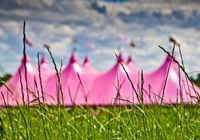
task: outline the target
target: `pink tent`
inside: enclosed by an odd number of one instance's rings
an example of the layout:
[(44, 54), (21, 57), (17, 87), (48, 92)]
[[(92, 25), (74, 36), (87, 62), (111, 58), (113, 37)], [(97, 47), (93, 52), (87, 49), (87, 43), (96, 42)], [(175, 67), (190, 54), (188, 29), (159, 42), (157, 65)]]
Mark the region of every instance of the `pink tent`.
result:
[(135, 64), (135, 63), (131, 56), (129, 56), (127, 60), (127, 66), (130, 70), (129, 75), (133, 83), (133, 85), (135, 89), (137, 92), (136, 94), (139, 96), (136, 98), (140, 99), (140, 103), (142, 99), (141, 98), (142, 95), (141, 90), (141, 70), (139, 70)]
[[(107, 72), (98, 76), (97, 77), (95, 80), (90, 93), (88, 97), (89, 99), (89, 104), (92, 105), (112, 105), (113, 103), (120, 104), (129, 104), (129, 100), (131, 102), (135, 104), (138, 104), (138, 101), (129, 81), (121, 65), (117, 59), (117, 61), (113, 68)], [(130, 77), (132, 77), (132, 73), (130, 69), (127, 67), (125, 63), (123, 63), (123, 58), (121, 53), (119, 56), (119, 61), (121, 61), (124, 66), (126, 70), (130, 75)], [(137, 82), (136, 78), (135, 79), (131, 79), (134, 84)], [(116, 98), (126, 100), (128, 100), (128, 101), (116, 100), (114, 99)]]
[[(140, 72), (135, 65), (131, 57), (130, 56), (125, 64), (121, 53), (119, 55), (119, 59), (113, 67), (107, 72), (100, 74), (93, 68), (88, 57), (85, 57), (84, 63), (82, 67), (77, 63), (76, 55), (72, 54), (70, 58), (69, 63), (64, 69), (61, 74), (61, 80), (63, 95), (60, 100), (61, 104), (70, 106), (74, 104), (81, 105), (105, 105), (120, 104), (124, 105), (132, 103), (135, 104), (140, 104), (142, 100), (144, 104), (160, 104), (162, 95), (163, 95), (163, 104), (175, 104), (183, 102), (186, 103), (196, 103), (200, 93), (200, 89), (190, 82), (182, 70), (178, 66), (176, 62), (169, 56), (166, 57), (165, 61), (161, 67), (155, 71), (150, 73), (144, 73), (144, 84), (142, 84)], [(35, 105), (38, 99), (42, 102), (42, 95), (44, 95), (44, 102), (53, 105), (58, 105), (58, 93), (60, 92), (58, 86), (58, 79), (54, 71), (49, 67), (45, 57), (44, 56), (41, 60), (40, 66), (42, 82), (44, 93), (42, 94), (40, 86), (39, 74), (38, 70), (31, 65), (28, 56), (26, 56), (27, 79), (28, 91), (26, 89), (24, 58), (23, 57), (18, 71), (16, 73), (6, 84), (10, 91), (4, 86), (0, 87), (0, 91), (2, 94), (0, 97), (0, 106), (17, 106), (17, 102), (21, 105), (24, 103), (30, 103), (30, 105)], [(133, 89), (129, 80), (125, 72), (120, 63), (121, 62), (129, 76), (136, 90), (136, 94)], [(38, 89), (36, 87), (34, 80), (36, 81)], [(62, 97), (64, 102), (62, 103)]]
[(92, 76), (96, 76), (98, 73), (98, 71), (92, 66), (89, 58), (87, 57), (89, 56), (86, 56), (83, 63), (82, 69), (87, 72), (92, 74), (90, 75)]
[[(37, 95), (36, 90), (34, 84), (35, 69), (31, 64), (29, 61), (29, 58), (26, 54), (26, 60), (27, 76), (28, 92), (26, 89), (25, 71), (24, 62), (24, 58), (22, 58), (21, 65), (19, 68), (20, 72), (18, 70), (15, 75), (11, 77), (11, 78), (6, 84), (10, 91), (4, 86), (1, 87), (0, 90), (3, 95), (3, 96), (1, 94), (0, 99), (0, 104), (1, 106), (5, 106), (5, 103), (10, 106), (17, 106), (17, 101), (19, 104), (28, 103), (29, 103), (36, 98), (37, 98)], [(23, 86), (22, 88), (21, 83), (21, 81)], [(5, 102), (4, 104), (4, 100), (5, 99)], [(4, 95), (4, 99), (3, 99), (3, 97)], [(21, 74), (21, 79), (20, 77)], [(10, 92), (11, 91), (13, 92)]]
[[(50, 68), (50, 66), (48, 64), (47, 59), (43, 56), (40, 62), (40, 68), (41, 78), (44, 85), (46, 81), (50, 76), (51, 76), (56, 73)], [(37, 76), (37, 82), (40, 82), (39, 77), (39, 70), (38, 68), (36, 72), (37, 72), (36, 78)]]
[[(73, 104), (84, 105), (86, 104), (87, 96), (88, 93), (92, 83), (94, 79), (95, 78), (91, 76), (91, 73), (84, 71), (77, 62), (77, 60), (74, 54), (72, 54), (70, 59), (69, 63), (62, 72), (61, 78), (62, 88), (63, 93), (64, 105), (68, 105), (70, 106)], [(47, 84), (46, 92), (51, 94), (55, 99), (57, 99), (57, 91), (58, 91), (56, 87), (57, 83), (57, 76), (55, 75), (52, 77), (49, 78)], [(58, 103), (57, 100), (56, 101), (51, 103), (56, 104)], [(62, 98), (61, 96), (61, 100), (62, 102)]]
[[(192, 83), (190, 81), (186, 76), (184, 72), (180, 69), (177, 63), (173, 60), (171, 60), (171, 64), (169, 72), (167, 79), (167, 82), (166, 87), (164, 91), (164, 100), (163, 102), (167, 104), (169, 103), (174, 104), (183, 102), (186, 103), (196, 103), (198, 99), (193, 97), (198, 97), (199, 92), (200, 94), (200, 89)], [(161, 92), (160, 96), (162, 94)], [(164, 87), (164, 84), (163, 85)]]
[(162, 86), (163, 82), (164, 78), (165, 80), (165, 75), (167, 71), (169, 62), (170, 62), (170, 58), (171, 57), (167, 56), (164, 63), (155, 71), (148, 73), (144, 73), (144, 81), (143, 94), (144, 104), (151, 104), (158, 103), (159, 101), (159, 96), (158, 96), (162, 90), (163, 84)]
[[(161, 103), (161, 99), (164, 89), (163, 103), (166, 104), (172, 104), (181, 103), (181, 101), (189, 103), (195, 103), (196, 101), (189, 96), (193, 96), (197, 97), (196, 93), (194, 89), (199, 92), (199, 89), (188, 80), (185, 75), (182, 71), (183, 70), (179, 69), (177, 63), (169, 56), (168, 55), (163, 65), (157, 70), (151, 73), (147, 74), (144, 75), (144, 82), (145, 80), (144, 89), (144, 96), (145, 104)], [(168, 71), (169, 68), (169, 73)], [(166, 78), (166, 83), (165, 81)]]
[(132, 71), (137, 72), (138, 70), (138, 69), (135, 65), (135, 63), (130, 55), (127, 60), (127, 67)]
[(43, 72), (43, 75), (47, 75), (47, 76), (52, 74), (55, 73), (50, 67), (48, 64), (47, 60), (44, 56), (41, 58), (40, 65), (41, 72)]
[[(44, 87), (46, 86), (47, 79), (51, 76), (55, 74), (55, 73), (50, 67), (48, 64), (47, 60), (44, 56), (41, 58), (40, 65), (40, 70), (42, 85), (44, 91)], [(43, 94), (41, 92), (42, 88), (41, 90), (40, 80), (39, 73), (39, 69), (37, 69), (36, 74), (36, 79), (38, 88), (38, 92), (39, 91), (42, 96)], [(48, 102), (48, 100), (52, 100), (48, 98), (52, 98), (51, 96), (44, 92), (44, 102)], [(42, 99), (41, 101), (43, 101)]]

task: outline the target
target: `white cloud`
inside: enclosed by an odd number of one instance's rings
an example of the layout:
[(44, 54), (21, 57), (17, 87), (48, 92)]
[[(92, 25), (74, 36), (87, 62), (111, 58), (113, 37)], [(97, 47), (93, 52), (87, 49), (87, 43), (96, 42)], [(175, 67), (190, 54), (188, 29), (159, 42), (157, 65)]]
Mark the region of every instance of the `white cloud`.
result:
[[(189, 28), (176, 27), (172, 24), (157, 25), (152, 27), (148, 27), (151, 21), (149, 17), (149, 23), (138, 23), (134, 20), (140, 20), (139, 18), (135, 19), (130, 19), (134, 21), (129, 23), (123, 22), (117, 15), (121, 12), (128, 15), (132, 13), (147, 12), (150, 18), (153, 13), (160, 13), (163, 15), (170, 15), (174, 11), (180, 11), (187, 17), (189, 17), (196, 11), (197, 16), (200, 12), (199, 6), (195, 3), (172, 3), (163, 1), (161, 2), (148, 2), (142, 1), (119, 3), (110, 3), (102, 1), (96, 1), (100, 7), (105, 6), (107, 13), (103, 14), (99, 13), (93, 9), (91, 10), (89, 1), (64, 1), (58, 2), (43, 0), (43, 2), (18, 0), (18, 5), (24, 5), (23, 9), (16, 9), (8, 11), (6, 10), (0, 10), (0, 12), (6, 16), (10, 16), (10, 19), (0, 22), (2, 29), (0, 27), (0, 36), (5, 32), (8, 37), (12, 34), (15, 35), (22, 35), (22, 23), (11, 19), (11, 17), (17, 17), (20, 19), (27, 19), (26, 33), (28, 38), (34, 43), (34, 48), (41, 50), (43, 50), (42, 44), (45, 43), (50, 44), (53, 55), (58, 56), (65, 56), (70, 53), (72, 48), (71, 43), (71, 38), (74, 36), (78, 36), (82, 39), (90, 40), (96, 43), (97, 49), (93, 51), (91, 55), (95, 66), (99, 69), (108, 70), (108, 67), (114, 64), (116, 58), (114, 54), (119, 51), (116, 49), (120, 44), (117, 39), (122, 35), (129, 37), (136, 43), (137, 48), (130, 50), (129, 45), (124, 45), (122, 51), (125, 57), (132, 54), (136, 64), (140, 68), (147, 70), (156, 70), (162, 63), (166, 54), (157, 46), (160, 45), (168, 50), (170, 45), (168, 41), (168, 36), (172, 34), (180, 41), (182, 51), (184, 58), (185, 64), (188, 70), (191, 71), (198, 69), (199, 65), (197, 61), (200, 51), (199, 47), (200, 41), (199, 42), (200, 35), (199, 31), (194, 29), (193, 27)], [(44, 8), (49, 5), (52, 8)], [(30, 8), (26, 8), (27, 5)], [(151, 23), (152, 26), (155, 23)], [(191, 66), (192, 63), (195, 66)]]
[(108, 71), (113, 67), (116, 62), (116, 60), (112, 59), (111, 60), (103, 61), (99, 62), (97, 66), (96, 64), (95, 66), (98, 70), (99, 71), (103, 73), (107, 72)]
[(0, 42), (0, 50), (3, 51), (10, 49), (9, 48), (9, 46), (7, 44), (3, 43)]
[(24, 10), (20, 9), (16, 9), (11, 12), (13, 12), (15, 16), (23, 17), (27, 17), (32, 16), (32, 11), (31, 11), (27, 9), (22, 9)]
[(6, 35), (2, 28), (0, 26), (0, 37), (4, 39), (6, 38)]
[[(35, 34), (35, 36), (42, 36), (44, 39), (44, 37), (48, 38), (51, 37), (49, 38), (64, 37), (73, 36), (77, 33), (76, 29), (74, 29), (71, 27), (67, 25), (59, 24), (49, 23), (33, 22), (28, 22), (27, 28), (27, 32), (30, 32)], [(81, 28), (77, 29), (80, 30), (80, 29)]]
[(70, 27), (67, 25), (60, 25), (56, 27), (56, 26), (51, 27), (49, 31), (50, 32), (55, 35), (61, 35), (66, 36), (66, 35), (70, 36), (74, 36), (76, 34), (75, 30)]
[[(20, 65), (22, 57), (21, 54), (17, 54), (16, 52), (11, 51), (7, 49), (6, 50), (2, 50), (0, 53), (0, 57), (1, 63), (6, 73), (15, 74), (17, 71)], [(7, 46), (6, 43), (5, 45)]]
[(13, 75), (17, 72), (20, 64), (20, 62), (16, 62), (12, 61), (6, 64), (4, 63), (2, 63), (3, 67), (4, 68), (6, 73), (9, 73)]
[(69, 45), (70, 47), (71, 39), (69, 38), (65, 38), (67, 39), (61, 39), (60, 41), (52, 43), (51, 46), (51, 50), (53, 54), (53, 55), (58, 56), (67, 56), (65, 55), (70, 52), (67, 50), (70, 50)]
[(0, 28), (0, 36), (3, 36), (4, 32), (3, 29)]
[(105, 48), (106, 47), (102, 48), (96, 49), (92, 52), (97, 55), (103, 55), (101, 56), (105, 55), (114, 56), (114, 54), (118, 52), (118, 50), (114, 48), (109, 47)]
[(122, 12), (126, 14), (129, 14), (137, 12), (144, 11), (148, 12), (150, 14), (157, 12), (155, 13), (161, 13), (164, 15), (168, 15), (172, 13), (172, 11), (178, 11), (180, 10), (186, 15), (190, 17), (194, 10), (195, 11), (199, 14), (200, 14), (200, 10), (198, 4), (196, 3), (191, 2), (187, 2), (179, 1), (180, 2), (172, 1), (157, 1), (154, 0), (150, 1), (138, 1), (132, 2), (132, 1), (121, 3), (109, 3), (101, 1), (99, 1), (99, 5), (102, 6), (106, 6), (108, 13), (112, 15), (116, 15), (117, 13)]
[(0, 24), (3, 28), (4, 29), (5, 29), (6, 34), (10, 34), (17, 35), (21, 34), (22, 32), (23, 23), (12, 20), (6, 21), (8, 20), (4, 21), (1, 21)]
[(43, 0), (44, 3), (48, 6), (52, 6), (54, 4), (54, 0)]
[(33, 0), (35, 1), (29, 0), (16, 0), (17, 4), (24, 6), (32, 7), (35, 8), (42, 9), (43, 7), (43, 2), (42, 4), (41, 0)]

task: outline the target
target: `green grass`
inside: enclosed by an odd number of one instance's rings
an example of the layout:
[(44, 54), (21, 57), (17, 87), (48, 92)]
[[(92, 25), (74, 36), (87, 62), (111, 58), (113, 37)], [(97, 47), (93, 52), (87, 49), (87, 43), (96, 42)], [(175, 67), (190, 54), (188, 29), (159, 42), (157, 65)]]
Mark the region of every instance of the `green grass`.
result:
[(0, 110), (1, 118), (0, 133), (2, 139), (17, 139), (15, 140), (24, 139), (48, 139), (52, 140), (57, 139), (102, 139), (167, 139), (176, 139), (178, 140), (183, 139), (200, 139), (200, 118), (199, 105), (194, 105), (186, 106), (182, 105), (170, 106), (163, 106), (160, 114), (160, 106), (154, 105), (152, 106), (142, 106), (136, 106), (122, 107), (118, 106), (108, 107), (99, 107), (95, 108), (89, 107), (83, 107), (75, 106), (70, 108), (68, 107), (61, 107), (61, 111), (58, 113), (58, 107), (54, 106), (48, 107), (49, 106), (33, 107), (22, 106), (14, 108), (1, 108)]

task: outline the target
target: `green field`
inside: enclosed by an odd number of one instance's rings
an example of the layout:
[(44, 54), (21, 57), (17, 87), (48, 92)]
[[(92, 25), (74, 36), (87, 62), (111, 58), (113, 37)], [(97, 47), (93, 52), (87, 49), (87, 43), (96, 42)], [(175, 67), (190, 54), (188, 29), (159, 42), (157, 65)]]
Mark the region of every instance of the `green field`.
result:
[(177, 139), (177, 140), (184, 139), (200, 139), (200, 118), (199, 105), (194, 105), (186, 106), (182, 104), (174, 106), (159, 106), (155, 105), (151, 106), (127, 106), (99, 107), (95, 108), (91, 107), (82, 107), (78, 106), (70, 107), (65, 107), (53, 106), (49, 107), (41, 104), (37, 107), (32, 107), (24, 106), (13, 108), (1, 108), (0, 112), (1, 120), (0, 134), (2, 139), (26, 139), (35, 140), (48, 139), (52, 140), (57, 139), (93, 139), (149, 139), (149, 140), (156, 139), (170, 139), (168, 140)]

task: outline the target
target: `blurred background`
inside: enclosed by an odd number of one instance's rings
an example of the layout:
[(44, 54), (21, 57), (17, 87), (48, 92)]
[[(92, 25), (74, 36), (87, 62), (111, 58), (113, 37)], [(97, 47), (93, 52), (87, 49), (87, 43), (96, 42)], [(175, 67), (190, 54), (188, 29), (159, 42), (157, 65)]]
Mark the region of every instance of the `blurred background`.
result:
[[(172, 49), (173, 43), (169, 41), (169, 36), (173, 36), (180, 45), (186, 70), (190, 76), (197, 77), (197, 74), (200, 73), (200, 65), (199, 61), (200, 57), (200, 23), (200, 2), (194, 1), (177, 0), (176, 2), (172, 0), (148, 0), (148, 2), (143, 0), (104, 0), (99, 1), (91, 0), (33, 0), (8, 0), (4, 1), (0, 0), (0, 72), (3, 76), (5, 73), (14, 74), (17, 70), (20, 64), (23, 52), (23, 21), (26, 20), (26, 34), (27, 38), (32, 45), (27, 46), (26, 52), (29, 56), (32, 63), (37, 67), (37, 53), (39, 52), (47, 57), (49, 64), (53, 67), (50, 57), (43, 44), (48, 44), (59, 67), (62, 56), (64, 59), (64, 67), (68, 64), (69, 58), (74, 48), (76, 48), (75, 53), (81, 65), (85, 56), (88, 55), (91, 60), (93, 66), (100, 71), (104, 72), (110, 69), (114, 64), (116, 60), (115, 54), (121, 51), (125, 59), (131, 54), (137, 67), (147, 72), (156, 70), (164, 61), (166, 54), (157, 46), (160, 45), (169, 51)], [(131, 47), (130, 45), (120, 41), (120, 36), (132, 40), (137, 47)], [(181, 62), (177, 47), (175, 51), (176, 58)], [(94, 45), (94, 47), (89, 46), (88, 43)]]

